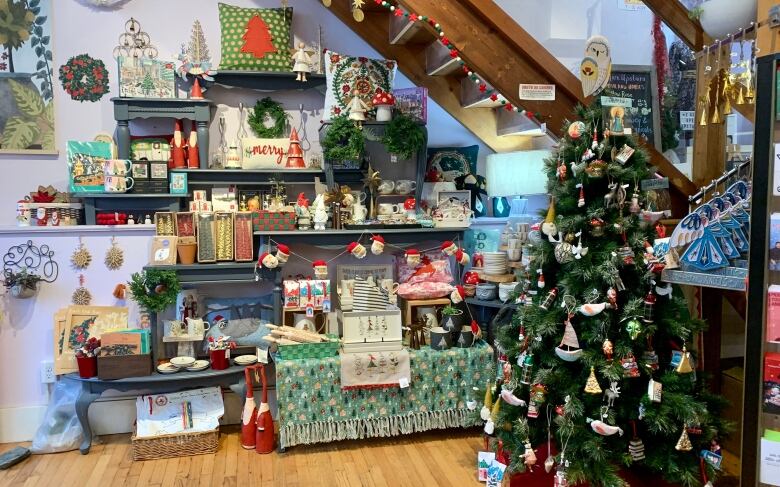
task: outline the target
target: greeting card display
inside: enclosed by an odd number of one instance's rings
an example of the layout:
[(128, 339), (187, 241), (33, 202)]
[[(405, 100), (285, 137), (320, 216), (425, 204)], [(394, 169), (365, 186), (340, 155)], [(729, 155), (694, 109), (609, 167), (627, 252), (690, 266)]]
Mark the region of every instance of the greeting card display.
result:
[(89, 142), (67, 141), (67, 157), (69, 180), (69, 190), (73, 193), (101, 193), (105, 192), (104, 179), (104, 162), (112, 158), (112, 149), (110, 143), (93, 141)]

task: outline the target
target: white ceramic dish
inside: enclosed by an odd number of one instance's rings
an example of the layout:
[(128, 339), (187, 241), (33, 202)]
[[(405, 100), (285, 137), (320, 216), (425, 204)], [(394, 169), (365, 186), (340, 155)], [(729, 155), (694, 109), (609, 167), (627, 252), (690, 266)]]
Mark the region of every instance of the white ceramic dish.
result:
[(180, 368), (184, 368), (192, 366), (196, 362), (196, 358), (190, 357), (181, 356), (179, 357), (175, 357), (170, 360), (170, 363), (175, 366)]
[(235, 364), (240, 365), (249, 365), (253, 364), (257, 362), (257, 356), (253, 355), (243, 355), (236, 357), (234, 360)]
[(190, 372), (195, 372), (199, 371), (204, 370), (209, 367), (210, 364), (208, 360), (197, 360), (190, 366), (185, 369)]
[(170, 374), (178, 372), (180, 369), (172, 364), (170, 363), (164, 363), (157, 366), (157, 371), (162, 374)]

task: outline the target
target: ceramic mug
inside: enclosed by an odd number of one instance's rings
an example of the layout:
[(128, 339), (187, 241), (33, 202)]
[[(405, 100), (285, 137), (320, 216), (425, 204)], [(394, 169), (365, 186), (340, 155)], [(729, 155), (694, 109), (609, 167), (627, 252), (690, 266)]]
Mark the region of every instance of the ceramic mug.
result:
[(346, 279), (341, 281), (340, 292), (341, 296), (345, 298), (352, 298), (354, 290), (354, 279)]
[(452, 336), (450, 332), (441, 327), (435, 327), (430, 330), (430, 345), (431, 349), (436, 350), (445, 350), (451, 348), (452, 344)]
[(367, 208), (361, 203), (355, 203), (352, 207), (352, 218), (355, 223), (360, 223), (364, 222), (367, 216)]
[(398, 204), (384, 203), (380, 203), (378, 206), (378, 215), (390, 215), (398, 213), (400, 208)]
[(500, 301), (505, 302), (509, 300), (511, 295), (515, 290), (518, 283), (514, 282), (509, 283), (499, 283), (498, 296)]
[(351, 193), (354, 199), (355, 203), (356, 204), (360, 204), (364, 203), (367, 197), (365, 192), (361, 191), (352, 191)]
[(508, 261), (512, 262), (516, 262), (520, 260), (521, 258), (521, 249), (519, 248), (509, 248), (506, 252)]
[(380, 286), (387, 292), (389, 296), (394, 295), (397, 291), (400, 285), (399, 283), (395, 282), (391, 279), (381, 279), (380, 282)]
[(412, 192), (416, 189), (417, 185), (416, 181), (410, 180), (397, 180), (395, 184), (395, 190), (397, 194), (402, 195), (406, 195)]
[(325, 315), (322, 313), (317, 314), (313, 317), (308, 317), (303, 313), (295, 313), (293, 317), (295, 324), (295, 328), (309, 331), (319, 333), (318, 329), (324, 324)]
[(111, 175), (124, 176), (130, 171), (132, 167), (132, 163), (130, 160), (118, 159), (109, 159), (104, 161), (103, 166), (103, 170), (105, 175)]
[(476, 292), (476, 299), (486, 301), (491, 301), (496, 299), (496, 285), (493, 283), (481, 283), (477, 285)]
[(380, 183), (377, 189), (378, 193), (383, 195), (392, 194), (395, 188), (395, 182), (390, 180), (385, 180)]
[(132, 177), (113, 175), (104, 175), (104, 188), (105, 192), (125, 192), (129, 190), (133, 187), (134, 183), (134, 179)]
[(187, 334), (191, 336), (200, 336), (204, 334), (210, 328), (210, 324), (199, 318), (192, 318), (186, 317), (187, 327)]

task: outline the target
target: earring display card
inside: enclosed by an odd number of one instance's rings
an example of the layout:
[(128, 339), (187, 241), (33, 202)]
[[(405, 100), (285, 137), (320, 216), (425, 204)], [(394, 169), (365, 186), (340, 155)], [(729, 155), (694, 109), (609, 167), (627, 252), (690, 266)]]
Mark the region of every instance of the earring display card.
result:
[(235, 260), (238, 262), (253, 261), (253, 237), (252, 216), (252, 212), (239, 212), (235, 214), (235, 221), (234, 225), (235, 229)]
[(216, 262), (215, 226), (215, 217), (214, 213), (208, 212), (202, 212), (197, 214), (197, 222), (198, 252), (197, 259), (199, 263), (212, 262)]
[(233, 212), (215, 212), (216, 225), (216, 257), (217, 261), (232, 261), (234, 257), (234, 229)]
[(193, 212), (177, 212), (175, 215), (176, 231), (176, 235), (180, 237), (196, 237), (196, 228), (194, 214)]
[(177, 260), (177, 251), (176, 247), (177, 241), (177, 236), (156, 236), (152, 238), (152, 243), (150, 260), (150, 264), (155, 265), (175, 265)]
[(176, 235), (176, 230), (174, 220), (174, 212), (156, 212), (155, 215), (155, 220), (156, 234), (161, 236), (166, 235), (170, 236), (172, 235)]

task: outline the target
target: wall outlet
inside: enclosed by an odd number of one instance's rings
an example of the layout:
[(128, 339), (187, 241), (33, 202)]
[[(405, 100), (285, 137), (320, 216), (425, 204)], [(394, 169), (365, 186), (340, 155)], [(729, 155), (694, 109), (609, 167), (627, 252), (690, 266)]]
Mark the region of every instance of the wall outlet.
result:
[(50, 383), (54, 383), (56, 380), (53, 361), (49, 360), (45, 360), (41, 362), (41, 367), (40, 371), (41, 375), (41, 382), (46, 384)]

